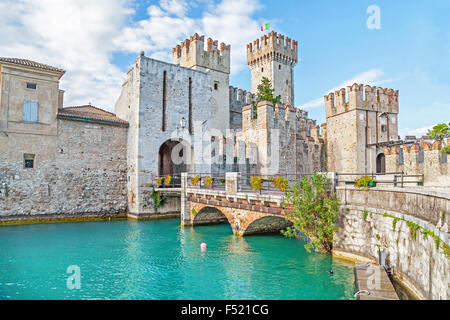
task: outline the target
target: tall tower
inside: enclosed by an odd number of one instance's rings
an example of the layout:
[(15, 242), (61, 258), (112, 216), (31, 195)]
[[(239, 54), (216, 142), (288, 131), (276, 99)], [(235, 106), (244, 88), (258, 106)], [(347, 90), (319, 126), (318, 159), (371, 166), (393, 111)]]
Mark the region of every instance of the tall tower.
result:
[(263, 77), (268, 78), (271, 82), (274, 89), (275, 96), (280, 95), (282, 103), (291, 105), (295, 105), (294, 96), (294, 68), (298, 61), (298, 42), (282, 35), (272, 32), (264, 36), (247, 45), (247, 63), (251, 70), (251, 87), (252, 93), (257, 93), (257, 88)]
[(399, 111), (398, 90), (373, 87), (357, 83), (324, 96), (326, 116), (327, 168), (329, 172), (354, 173), (372, 173), (385, 172), (385, 162), (384, 147), (398, 141), (398, 115)]
[(228, 119), (230, 119), (229, 92), (230, 56), (230, 46), (222, 42), (219, 47), (218, 42), (208, 37), (206, 51), (205, 49), (204, 36), (200, 36), (196, 33), (191, 37), (180, 44), (173, 48), (173, 64), (177, 64), (184, 67), (210, 74), (211, 76), (211, 89), (212, 91), (210, 103), (211, 104), (213, 117), (209, 126), (210, 128), (219, 129), (224, 135), (230, 126)]

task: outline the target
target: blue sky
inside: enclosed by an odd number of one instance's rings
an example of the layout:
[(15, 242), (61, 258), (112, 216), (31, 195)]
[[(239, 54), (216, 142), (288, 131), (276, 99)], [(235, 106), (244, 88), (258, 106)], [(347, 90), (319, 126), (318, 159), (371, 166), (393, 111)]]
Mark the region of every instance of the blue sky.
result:
[[(67, 71), (61, 82), (61, 87), (66, 90), (65, 106), (90, 103), (112, 111), (127, 70), (142, 49), (148, 56), (167, 61), (171, 61), (171, 48), (187, 37), (197, 32), (232, 45), (232, 66), (231, 85), (250, 90), (250, 72), (246, 66), (245, 45), (263, 34), (259, 29), (260, 24), (269, 22), (272, 29), (299, 41), (299, 63), (295, 69), (296, 107), (304, 107), (312, 118), (324, 123), (323, 95), (330, 91), (355, 82), (396, 89), (400, 91), (400, 134), (422, 134), (433, 124), (450, 120), (450, 0), (416, 1), (397, 0), (381, 1), (348, 0), (284, 1), (249, 0), (197, 0), (193, 1), (175, 0), (142, 1), (124, 0), (42, 0), (38, 2), (30, 0), (1, 0), (0, 5), (0, 55), (26, 58), (62, 67)], [(381, 30), (369, 30), (365, 24), (370, 15), (365, 10), (371, 5), (379, 6), (381, 15)]]

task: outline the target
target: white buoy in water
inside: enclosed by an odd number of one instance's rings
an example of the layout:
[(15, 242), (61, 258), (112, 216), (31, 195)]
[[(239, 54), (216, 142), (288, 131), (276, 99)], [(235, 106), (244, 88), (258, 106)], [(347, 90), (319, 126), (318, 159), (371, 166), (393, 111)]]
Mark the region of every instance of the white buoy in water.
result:
[(201, 251), (204, 252), (207, 250), (207, 244), (206, 243), (202, 243), (200, 247), (201, 247)]

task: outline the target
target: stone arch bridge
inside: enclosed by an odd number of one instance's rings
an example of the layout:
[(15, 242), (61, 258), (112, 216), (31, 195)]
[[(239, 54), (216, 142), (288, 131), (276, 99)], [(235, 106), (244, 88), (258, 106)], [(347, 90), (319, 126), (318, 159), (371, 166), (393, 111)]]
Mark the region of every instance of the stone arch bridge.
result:
[(293, 224), (286, 218), (286, 210), (281, 205), (284, 196), (282, 193), (274, 194), (258, 194), (250, 190), (244, 191), (238, 191), (238, 173), (227, 173), (225, 180), (225, 187), (216, 189), (207, 189), (188, 185), (188, 178), (187, 174), (182, 174), (181, 193), (181, 220), (183, 226), (190, 226), (212, 224), (227, 222), (230, 224), (234, 234), (241, 236), (257, 234), (278, 232)]

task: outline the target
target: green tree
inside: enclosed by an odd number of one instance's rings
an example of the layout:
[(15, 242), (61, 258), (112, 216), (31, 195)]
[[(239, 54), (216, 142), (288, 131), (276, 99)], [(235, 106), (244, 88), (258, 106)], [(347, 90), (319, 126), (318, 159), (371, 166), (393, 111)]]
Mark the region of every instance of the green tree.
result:
[(274, 97), (274, 90), (272, 87), (271, 81), (267, 78), (263, 77), (260, 86), (259, 84), (257, 88), (258, 90), (258, 100), (261, 101), (268, 101), (275, 105), (276, 104), (280, 104), (281, 102), (281, 96)]
[(440, 151), (443, 153), (450, 154), (450, 145), (446, 144), (446, 139), (450, 138), (450, 123), (446, 124), (447, 123), (443, 123), (437, 125), (433, 127), (433, 129), (428, 131), (428, 136), (432, 139), (436, 141), (440, 141), (443, 146), (442, 150)]
[(282, 204), (293, 209), (287, 213), (287, 217), (293, 222), (293, 226), (282, 232), (284, 235), (291, 238), (300, 236), (299, 232), (303, 233), (309, 240), (305, 247), (309, 253), (312, 249), (318, 250), (323, 253), (331, 253), (335, 228), (336, 217), (339, 213), (339, 202), (336, 198), (336, 194), (330, 194), (330, 189), (331, 181), (325, 175), (314, 172), (314, 175), (309, 178), (304, 177), (301, 181), (296, 183), (286, 194), (286, 201)]

